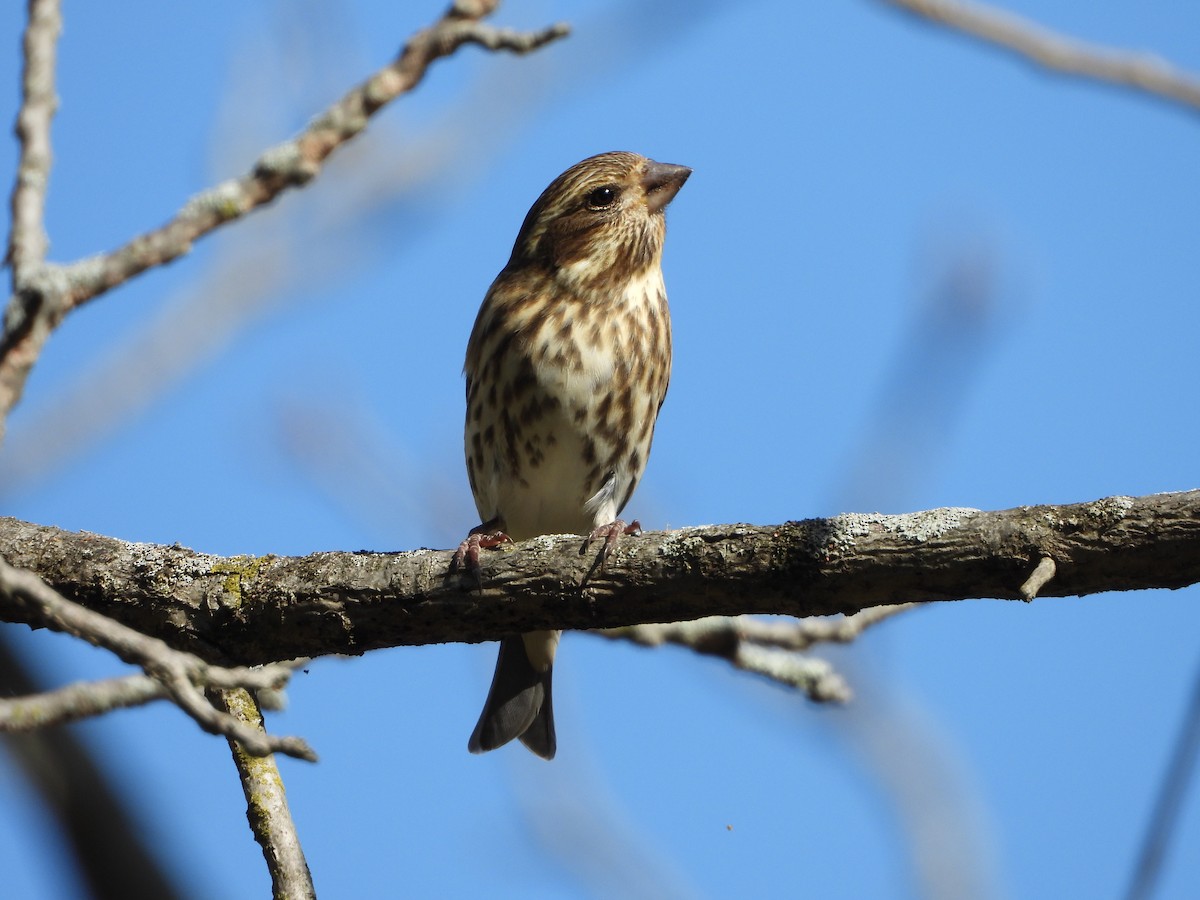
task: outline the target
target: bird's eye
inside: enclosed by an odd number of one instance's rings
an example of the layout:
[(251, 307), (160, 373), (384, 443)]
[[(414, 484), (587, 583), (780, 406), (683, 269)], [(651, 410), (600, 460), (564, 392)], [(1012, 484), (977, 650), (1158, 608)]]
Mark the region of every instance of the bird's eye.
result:
[(586, 202), (589, 207), (594, 210), (599, 210), (611, 207), (614, 203), (618, 195), (617, 189), (612, 186), (603, 186), (590, 191), (586, 198)]

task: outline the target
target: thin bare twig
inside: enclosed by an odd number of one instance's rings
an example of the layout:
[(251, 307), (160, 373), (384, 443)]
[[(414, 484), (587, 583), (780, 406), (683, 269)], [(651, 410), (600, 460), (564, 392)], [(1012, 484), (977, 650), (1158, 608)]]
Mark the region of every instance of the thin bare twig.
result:
[(758, 644), (797, 651), (804, 650), (817, 643), (849, 643), (854, 641), (868, 628), (907, 610), (915, 608), (917, 604), (906, 603), (869, 608), (849, 616), (821, 618), (811, 618), (794, 621), (766, 620), (748, 617), (740, 617), (736, 620), (745, 638)]
[(124, 661), (138, 666), (162, 685), (166, 693), (206, 731), (238, 740), (251, 755), (264, 756), (274, 751), (315, 762), (316, 755), (302, 738), (266, 736), (213, 707), (204, 697), (202, 688), (270, 687), (277, 688), (285, 684), (298, 663), (269, 665), (258, 668), (225, 668), (212, 665), (192, 654), (174, 650), (165, 643), (68, 600), (30, 571), (19, 569), (0, 558), (0, 593), (21, 607), (43, 626), (75, 636), (112, 652)]
[[(288, 804), (280, 772), (273, 755), (257, 757), (249, 754), (240, 743), (231, 739), (229, 743), (247, 803), (247, 816), (250, 828), (261, 848), (272, 878), (273, 896), (277, 900), (308, 900), (316, 896), (310, 872)], [(222, 706), (226, 714), (267, 738), (261, 710), (251, 693), (243, 689), (212, 691), (214, 701)]]
[(29, 731), (52, 725), (62, 724), (124, 708), (141, 705), (170, 696), (161, 683), (147, 675), (137, 674), (128, 676), (93, 682), (81, 682), (43, 693), (0, 700), (0, 731), (9, 732)]
[(726, 617), (712, 616), (684, 623), (638, 625), (597, 631), (602, 637), (625, 639), (642, 646), (653, 647), (668, 643), (699, 649), (702, 645), (738, 641), (792, 651), (802, 651), (817, 643), (850, 643), (868, 627), (918, 605), (907, 603), (890, 606), (873, 607), (850, 616), (793, 620), (770, 620), (747, 616)]
[(44, 261), (49, 246), (44, 221), (46, 196), (52, 159), (51, 124), (57, 105), (55, 83), (57, 39), (61, 31), (61, 13), (58, 0), (31, 0), (23, 44), (22, 100), (15, 127), (20, 150), (17, 173), (11, 200), (12, 218), (7, 261), (12, 265), (14, 290), (28, 278), (30, 271)]
[(5, 311), (3, 333), (0, 337), (0, 438), (2, 442), (6, 415), (19, 398), (28, 372), (32, 368), (48, 335), (57, 323), (54, 307), (60, 302), (46, 303), (47, 267), (44, 262), (48, 247), (44, 218), (52, 155), (50, 129), (57, 102), (55, 83), (56, 42), (61, 31), (61, 16), (58, 0), (29, 0), (29, 17), (23, 40), (22, 100), (15, 129), (20, 148), (17, 174), (11, 200), (12, 218), (7, 257), (12, 269), (13, 294)]
[(890, 5), (1006, 50), (1049, 69), (1068, 75), (1100, 81), (1135, 90), (1200, 111), (1200, 79), (1173, 66), (1157, 56), (1094, 45), (1063, 36), (1032, 21), (1014, 14), (959, 0), (882, 0)]
[(740, 643), (731, 662), (736, 668), (765, 677), (782, 685), (800, 690), (811, 700), (818, 702), (848, 703), (854, 696), (849, 685), (827, 660), (749, 643)]
[(851, 616), (827, 619), (767, 620), (750, 616), (712, 616), (688, 622), (637, 625), (593, 632), (606, 638), (628, 640), (641, 646), (654, 647), (669, 643), (689, 648), (697, 653), (726, 659), (738, 668), (761, 675), (786, 686), (799, 689), (816, 702), (848, 702), (852, 697), (851, 689), (827, 661), (802, 655), (801, 651), (819, 642), (849, 643), (868, 627), (916, 605), (914, 603), (867, 609)]

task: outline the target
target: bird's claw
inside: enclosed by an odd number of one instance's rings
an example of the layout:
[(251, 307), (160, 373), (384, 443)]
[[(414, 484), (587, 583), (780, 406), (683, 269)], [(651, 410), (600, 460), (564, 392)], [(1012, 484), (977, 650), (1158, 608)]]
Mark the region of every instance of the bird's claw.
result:
[(629, 535), (637, 535), (641, 533), (641, 526), (639, 521), (635, 520), (630, 523), (618, 519), (610, 523), (595, 528), (586, 538), (580, 550), (580, 555), (585, 555), (593, 541), (603, 538), (604, 542), (599, 551), (596, 562), (593, 566), (593, 570), (598, 566), (602, 572), (604, 566), (622, 536)]
[(451, 561), (450, 569), (452, 573), (464, 570), (472, 576), (478, 586), (482, 586), (482, 568), (480, 560), (480, 549), (488, 549), (513, 541), (504, 531), (494, 528), (493, 523), (486, 523), (472, 529), (457, 549)]

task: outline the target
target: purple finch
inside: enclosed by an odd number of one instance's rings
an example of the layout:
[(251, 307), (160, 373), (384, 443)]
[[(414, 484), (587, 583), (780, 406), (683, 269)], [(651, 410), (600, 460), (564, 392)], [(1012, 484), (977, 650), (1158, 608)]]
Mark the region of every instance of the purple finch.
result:
[[(454, 560), (479, 574), (479, 548), (544, 534), (575, 533), (603, 539), (602, 556), (631, 528), (618, 518), (637, 485), (647, 462), (657, 415), (667, 391), (671, 364), (671, 328), (661, 266), (666, 208), (692, 172), (687, 167), (658, 163), (631, 152), (609, 152), (581, 161), (552, 181), (527, 214), (508, 262), (487, 292), (470, 336), (465, 364), (467, 408), (464, 446), (470, 484), (482, 522), (461, 545)], [(468, 746), (472, 753), (489, 751), (517, 737), (539, 757), (553, 758), (556, 748), (551, 697), (552, 669), (560, 631), (539, 631), (503, 639), (490, 692)]]

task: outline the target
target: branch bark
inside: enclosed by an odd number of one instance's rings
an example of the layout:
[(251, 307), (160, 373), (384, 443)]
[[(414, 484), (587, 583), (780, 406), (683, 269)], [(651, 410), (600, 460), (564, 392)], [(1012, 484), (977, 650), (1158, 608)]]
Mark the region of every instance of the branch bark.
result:
[[(251, 830), (260, 846), (272, 878), (272, 892), (274, 900), (310, 900), (316, 896), (311, 875), (287, 801), (281, 774), (274, 756), (252, 756), (235, 740), (228, 741), (247, 804), (247, 817)], [(244, 689), (211, 692), (215, 702), (221, 705), (226, 713), (262, 735), (267, 736), (261, 709), (250, 692)]]
[(17, 173), (11, 200), (12, 218), (8, 257), (16, 284), (25, 281), (31, 270), (42, 263), (47, 253), (48, 241), (44, 223), (45, 203), (52, 158), (51, 123), (58, 105), (55, 85), (57, 40), (61, 32), (61, 13), (57, 0), (30, 0), (29, 18), (23, 41), (22, 99), (15, 129), (20, 149)]
[[(1055, 561), (1055, 575), (1037, 591), (1040, 598), (1151, 588), (1177, 588), (1200, 582), (1200, 490), (1135, 498), (1115, 497), (1082, 504), (1027, 507), (991, 512), (968, 509), (944, 509), (900, 515), (856, 514), (769, 526), (719, 525), (644, 534), (622, 543), (606, 567), (580, 587), (593, 560), (579, 554), (579, 537), (547, 536), (486, 554), (482, 588), (449, 573), (450, 551), (420, 550), (400, 553), (332, 552), (299, 557), (219, 557), (179, 547), (131, 543), (0, 518), (0, 555), (35, 572), (71, 600), (216, 663), (245, 665), (332, 654), (359, 654), (376, 648), (457, 641), (476, 642), (541, 628), (591, 629), (757, 613), (807, 616), (846, 613), (898, 603), (977, 598), (1021, 599), (1021, 588), (1046, 557)], [(0, 597), (0, 619), (39, 625), (23, 606)]]
[(52, 725), (59, 725), (124, 708), (138, 706), (169, 697), (169, 693), (159, 681), (146, 675), (132, 675), (95, 682), (79, 682), (54, 690), (10, 698), (0, 699), (0, 732), (13, 733), (36, 730)]
[[(204, 696), (203, 688), (278, 688), (285, 684), (299, 661), (254, 669), (214, 667), (191, 653), (172, 649), (165, 640), (155, 638), (65, 598), (31, 571), (13, 567), (0, 556), (0, 603), (9, 610), (20, 611), (21, 621), (75, 636), (109, 650), (126, 662), (140, 666), (146, 674), (159, 683), (174, 702), (208, 732), (226, 736), (241, 743), (247, 752), (258, 757), (278, 752), (315, 762), (316, 754), (299, 738), (270, 736), (215, 708)], [(90, 705), (92, 715), (120, 705), (131, 705), (136, 698), (127, 694), (122, 703), (114, 702), (112, 681), (68, 691), (68, 699), (75, 701), (78, 717), (87, 713), (79, 704)], [(49, 705), (53, 714), (63, 707), (62, 695), (24, 698), (8, 711), (10, 719), (0, 718), (0, 730), (23, 727), (27, 712)], [(91, 695), (90, 701), (80, 701), (80, 694)], [(143, 703), (155, 697), (141, 693)]]

